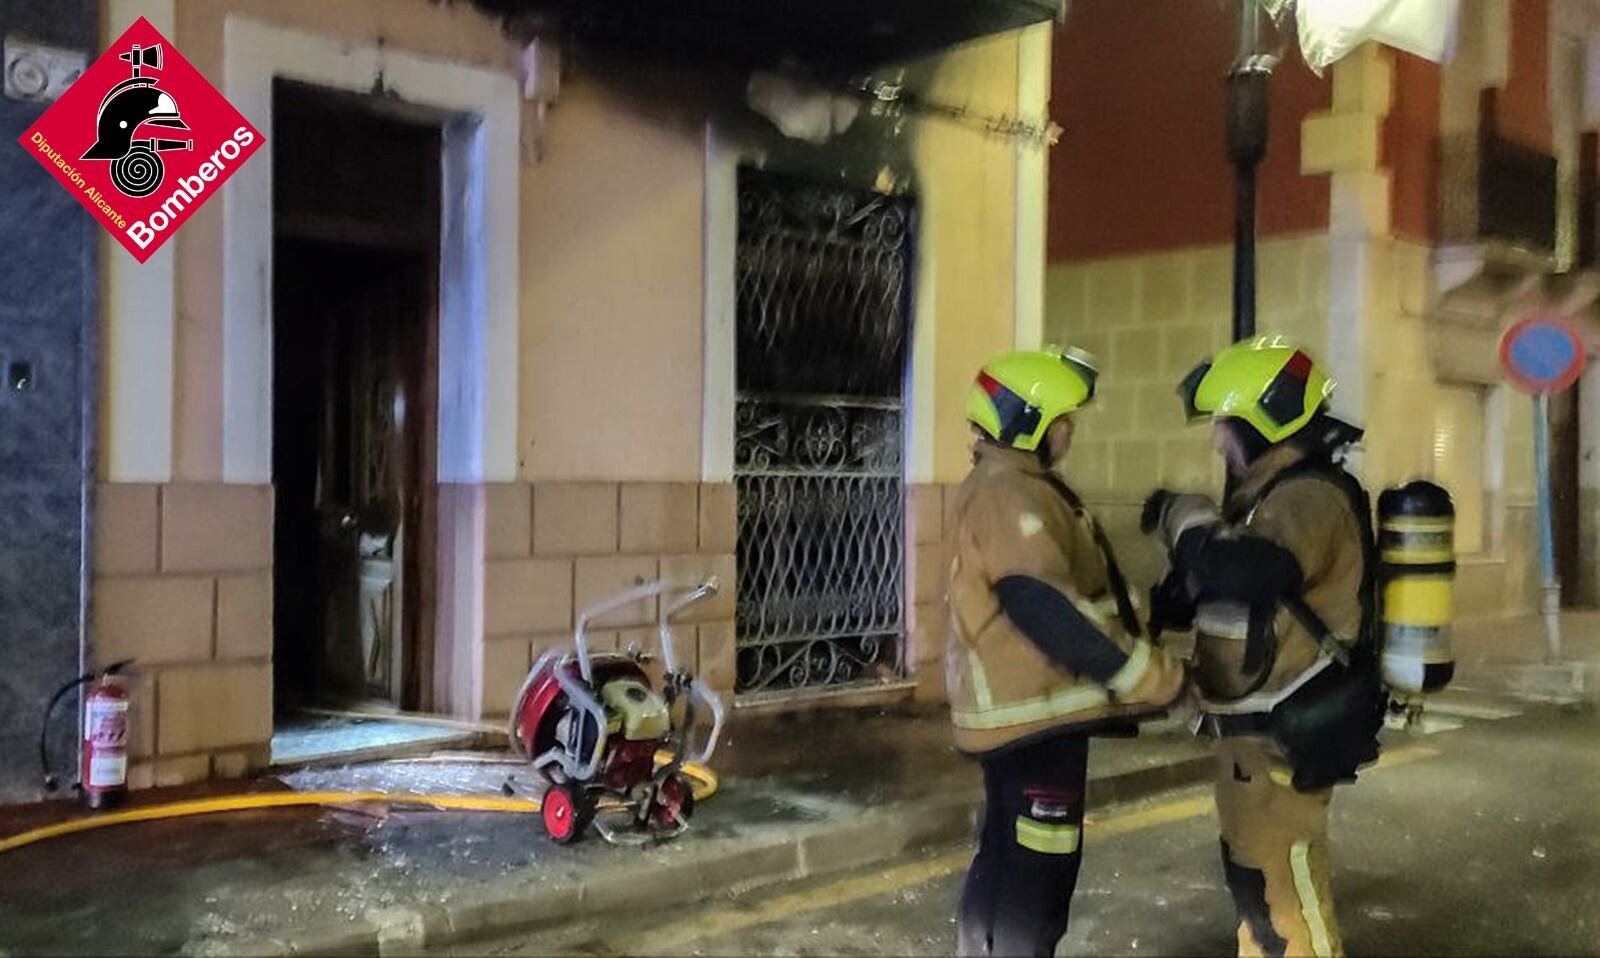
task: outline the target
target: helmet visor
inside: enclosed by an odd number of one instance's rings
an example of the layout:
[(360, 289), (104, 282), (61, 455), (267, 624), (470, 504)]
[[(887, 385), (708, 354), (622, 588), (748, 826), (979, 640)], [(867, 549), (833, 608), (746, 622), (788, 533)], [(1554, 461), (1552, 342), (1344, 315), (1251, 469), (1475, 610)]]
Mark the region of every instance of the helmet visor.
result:
[(1177, 391), (1183, 402), (1186, 416), (1192, 422), (1209, 417), (1214, 410), (1198, 408), (1197, 397), (1201, 383), (1212, 369), (1212, 364), (1208, 359), (1194, 367), (1179, 384)]
[(1080, 377), (1086, 386), (1087, 393), (1083, 400), (1085, 404), (1093, 400), (1098, 374), (1094, 356), (1086, 351), (1074, 347), (1066, 350), (1062, 355), (1062, 361)]

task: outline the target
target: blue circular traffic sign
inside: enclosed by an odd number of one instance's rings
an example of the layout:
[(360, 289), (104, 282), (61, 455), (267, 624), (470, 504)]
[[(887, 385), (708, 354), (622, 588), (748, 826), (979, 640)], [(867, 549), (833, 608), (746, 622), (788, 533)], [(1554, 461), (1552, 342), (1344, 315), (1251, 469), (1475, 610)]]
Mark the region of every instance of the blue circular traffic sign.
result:
[(1500, 350), (1502, 366), (1509, 380), (1522, 391), (1533, 393), (1548, 393), (1561, 391), (1571, 386), (1582, 372), (1585, 358), (1585, 347), (1569, 323), (1557, 317), (1546, 315), (1534, 315), (1517, 322), (1502, 337)]

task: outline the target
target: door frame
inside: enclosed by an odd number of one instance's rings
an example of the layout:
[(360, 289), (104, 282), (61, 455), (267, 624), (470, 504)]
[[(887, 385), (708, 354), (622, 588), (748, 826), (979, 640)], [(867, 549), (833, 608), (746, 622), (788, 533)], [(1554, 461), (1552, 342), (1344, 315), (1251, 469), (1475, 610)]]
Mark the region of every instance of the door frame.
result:
[[(400, 701), (402, 708), (426, 711), (434, 709), (439, 557), (439, 460), (439, 392), (442, 384), (439, 363), (440, 320), (438, 268), (429, 271), (423, 299), (428, 308), (423, 318), (424, 353), (421, 360), (420, 419), (424, 426), (412, 447), (416, 461), (407, 464), (408, 472), (418, 477), (409, 490), (416, 500), (405, 504), (404, 528), (415, 531), (403, 537), (401, 606), (402, 612), (402, 649)], [(424, 614), (404, 615), (407, 608), (419, 609)], [(436, 250), (432, 264), (437, 268), (439, 258)]]
[[(272, 86), (277, 77), (349, 92), (395, 91), (395, 106), (437, 118), (443, 126), (441, 237), (438, 299), (437, 566), (431, 695), (422, 707), (474, 720), (481, 713), (483, 698), (483, 591), (485, 579), (484, 483), (515, 481), (517, 473), (519, 195), (521, 99), (518, 79), (510, 67), (498, 70), (442, 62), (370, 42), (272, 25), (236, 13), (225, 17), (223, 92), (269, 141), (273, 139)], [(227, 483), (271, 483), (272, 164), (252, 163), (239, 167), (223, 196), (223, 474)]]

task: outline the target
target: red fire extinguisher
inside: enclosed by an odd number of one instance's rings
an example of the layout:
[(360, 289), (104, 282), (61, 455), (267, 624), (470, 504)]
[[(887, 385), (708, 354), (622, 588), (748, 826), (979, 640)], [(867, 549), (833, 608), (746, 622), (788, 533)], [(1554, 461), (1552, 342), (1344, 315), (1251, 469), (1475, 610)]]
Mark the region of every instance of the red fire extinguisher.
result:
[(86, 804), (93, 809), (115, 807), (127, 796), (127, 739), (130, 701), (118, 677), (134, 660), (124, 660), (97, 671), (82, 675), (58, 689), (47, 707), (40, 742), (40, 755), (46, 791), (54, 791), (59, 785), (50, 770), (48, 751), (48, 728), (50, 716), (61, 699), (78, 686), (87, 685), (84, 703), (79, 791)]
[(113, 675), (105, 675), (89, 684), (85, 702), (80, 778), (84, 798), (89, 807), (97, 809), (119, 804), (127, 792), (127, 747), (129, 699), (126, 691)]

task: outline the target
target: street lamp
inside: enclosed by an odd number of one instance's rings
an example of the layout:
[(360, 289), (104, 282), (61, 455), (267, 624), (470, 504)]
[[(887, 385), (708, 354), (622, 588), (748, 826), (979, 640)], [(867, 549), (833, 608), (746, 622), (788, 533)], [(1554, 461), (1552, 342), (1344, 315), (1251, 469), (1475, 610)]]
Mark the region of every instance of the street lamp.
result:
[(1236, 196), (1234, 235), (1235, 249), (1233, 279), (1232, 339), (1237, 342), (1255, 333), (1255, 273), (1256, 173), (1267, 147), (1270, 80), (1276, 57), (1260, 51), (1260, 11), (1256, 0), (1239, 0), (1239, 55), (1227, 80), (1226, 139), (1229, 158), (1235, 166)]
[(1228, 155), (1236, 171), (1235, 247), (1232, 331), (1234, 342), (1255, 335), (1255, 280), (1256, 172), (1267, 148), (1270, 81), (1277, 57), (1261, 50), (1260, 25), (1263, 9), (1282, 24), (1292, 7), (1302, 54), (1308, 66), (1317, 74), (1365, 42), (1381, 42), (1437, 62), (1449, 57), (1460, 0), (1238, 0), (1238, 54), (1227, 80), (1226, 137)]

